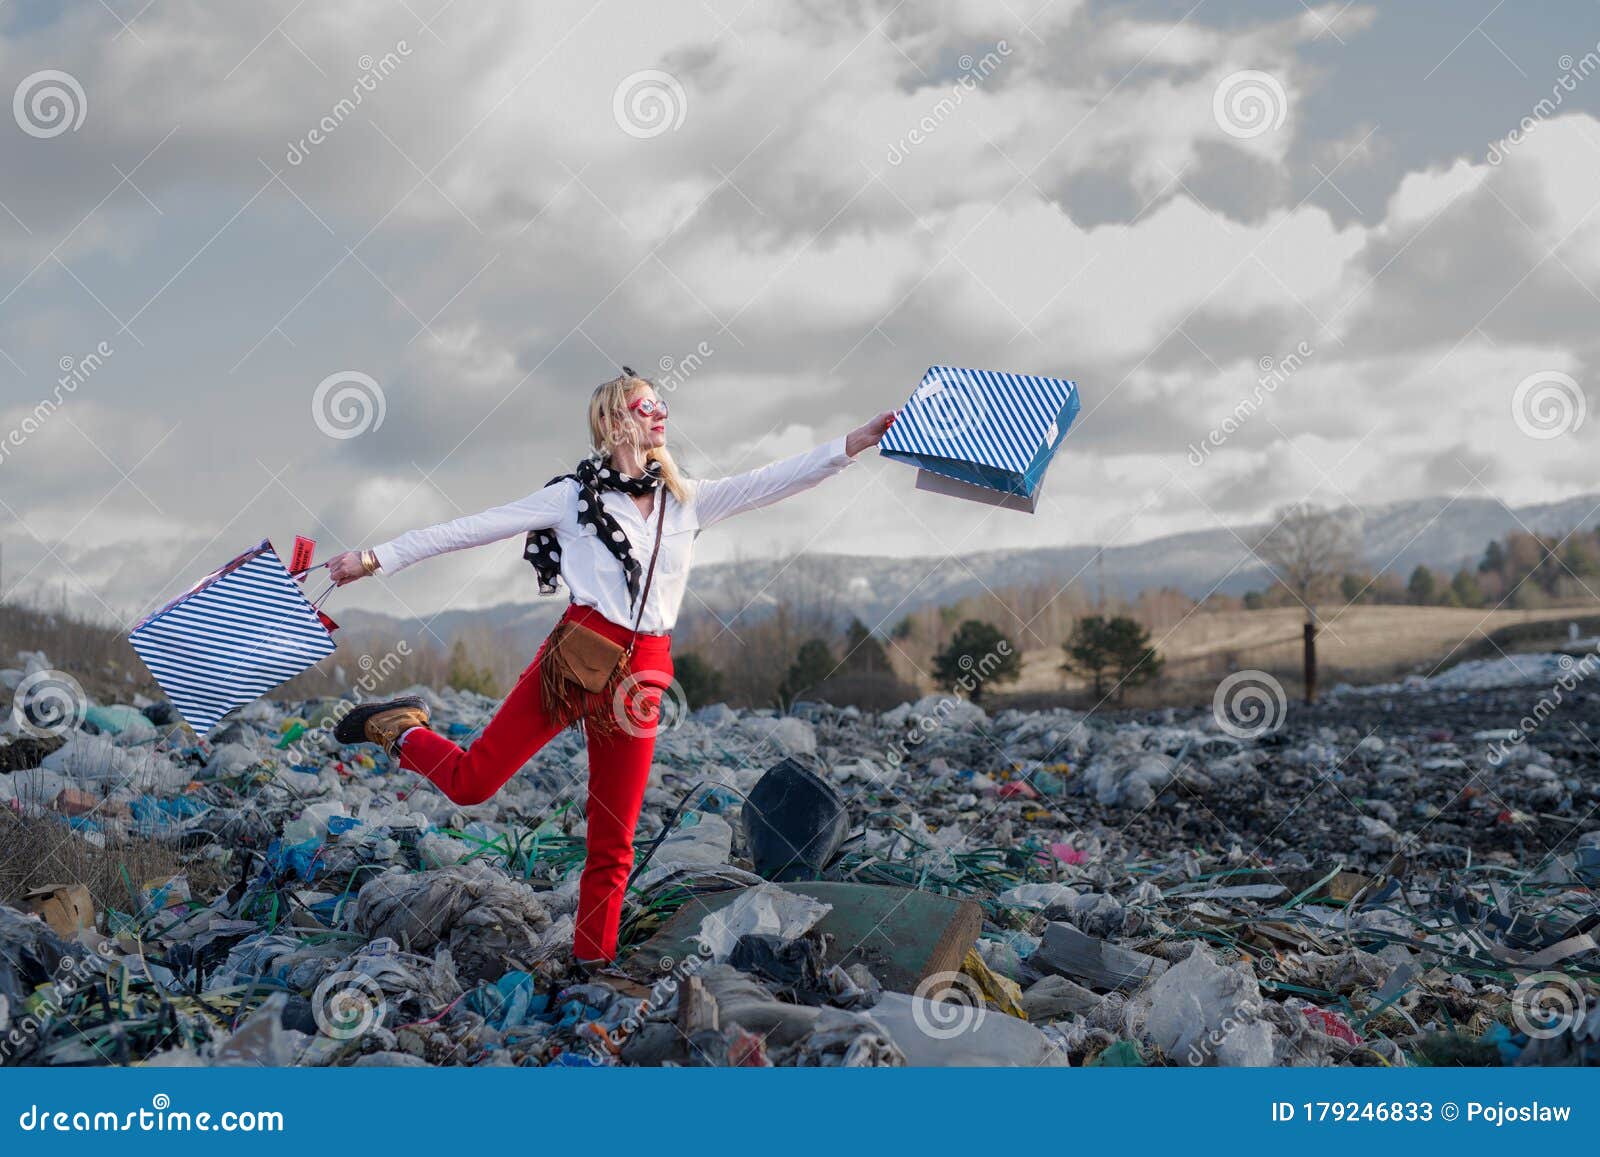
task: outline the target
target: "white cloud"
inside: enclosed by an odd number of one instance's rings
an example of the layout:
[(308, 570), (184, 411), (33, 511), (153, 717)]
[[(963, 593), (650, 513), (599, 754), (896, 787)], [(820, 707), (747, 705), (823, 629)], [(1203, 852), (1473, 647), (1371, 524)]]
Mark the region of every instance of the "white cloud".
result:
[[(1416, 146), (1366, 111), (1346, 122), (1326, 111), (1332, 49), (1358, 60), (1376, 10), (1323, 5), (1276, 20), (1158, 19), (1062, 0), (1028, 14), (1002, 2), (844, 8), (752, 6), (733, 15), (644, 5), (442, 6), (436, 14), (375, 1), (278, 13), (177, 0), (145, 9), (124, 36), (97, 3), (69, 7), (55, 24), (0, 41), (10, 71), (48, 59), (82, 77), (91, 105), (83, 130), (52, 141), (0, 136), (11, 218), (0, 212), (0, 350), (0, 417), (18, 414), (47, 388), (49, 367), (139, 314), (83, 419), (135, 458), (177, 419), (185, 429), (136, 474), (165, 517), (124, 486), (89, 525), (106, 547), (165, 535), (216, 562), (266, 532), (322, 519), (335, 536), (389, 535), (528, 493), (583, 451), (583, 400), (623, 360), (643, 370), (705, 342), (716, 351), (672, 396), (674, 438), (697, 473), (719, 473), (803, 449), (902, 401), (930, 362), (1062, 373), (1080, 381), (1085, 408), (1032, 519), (921, 495), (900, 465), (867, 461), (823, 489), (735, 523), (701, 545), (701, 559), (806, 545), (840, 551), (908, 553), (1137, 538), (1255, 516), (1302, 492), (1332, 499), (1322, 471), (1360, 503), (1426, 494), (1451, 475), (1440, 448), (1494, 464), (1508, 499), (1550, 499), (1589, 486), (1580, 441), (1523, 439), (1509, 424), (1508, 395), (1529, 372), (1559, 367), (1587, 385), (1598, 352), (1591, 327), (1599, 259), (1600, 124), (1580, 112), (1545, 121), (1502, 162), (1397, 156)], [(55, 527), (79, 518), (108, 488), (91, 450), (41, 437), (13, 505)], [(389, 408), (382, 429), (347, 442), (316, 434), (307, 399), (326, 374), (353, 366), (381, 382)], [(1187, 464), (1187, 446), (1235, 407), (1264, 356), (1281, 358), (1304, 339), (1317, 353), (1203, 468)], [(618, 127), (612, 101), (624, 77), (651, 68), (673, 73), (687, 100), (682, 126), (644, 140)], [(1274, 76), (1288, 101), (1280, 128), (1242, 140), (1217, 125), (1212, 99), (1221, 80), (1246, 68)], [(408, 603), (499, 601), (513, 552), (451, 562), (406, 578)], [(1359, 145), (1337, 180), (1402, 165), (1381, 211), (1351, 218), (1317, 177)], [(285, 152), (353, 91), (363, 54), (381, 56), (405, 40), (407, 53), (297, 164)], [(142, 593), (137, 571), (82, 556), (111, 602)], [(977, 58), (1007, 46), (984, 80), (957, 91), (963, 54)]]

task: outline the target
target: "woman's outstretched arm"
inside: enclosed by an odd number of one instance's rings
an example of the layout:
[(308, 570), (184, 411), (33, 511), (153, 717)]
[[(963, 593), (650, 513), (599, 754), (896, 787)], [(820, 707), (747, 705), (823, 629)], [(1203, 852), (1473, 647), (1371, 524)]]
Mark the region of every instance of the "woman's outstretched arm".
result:
[[(555, 525), (566, 509), (574, 483), (569, 479), (563, 479), (510, 503), (423, 528), (411, 530), (373, 548), (381, 572), (389, 576), (421, 560), (443, 553), (484, 545), (536, 529), (544, 529)], [(364, 575), (358, 552), (350, 551), (330, 561), (330, 576), (339, 586)]]
[(812, 487), (844, 469), (862, 451), (878, 443), (895, 418), (895, 412), (887, 411), (848, 433), (814, 449), (747, 472), (723, 478), (703, 480), (696, 484), (695, 503), (699, 524), (703, 528), (736, 514), (768, 505)]

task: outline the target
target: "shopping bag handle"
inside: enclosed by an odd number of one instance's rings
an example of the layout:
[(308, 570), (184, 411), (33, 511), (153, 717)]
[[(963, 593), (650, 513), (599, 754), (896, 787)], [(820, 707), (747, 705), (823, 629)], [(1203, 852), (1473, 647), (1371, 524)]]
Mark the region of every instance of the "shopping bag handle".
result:
[[(320, 605), (338, 584), (330, 579), (329, 585), (309, 604), (315, 609), (319, 609)], [(308, 567), (303, 571), (294, 573), (297, 581), (303, 583), (311, 571), (327, 567), (330, 560), (325, 560), (324, 562)]]
[(331, 592), (335, 589), (338, 584), (334, 582), (330, 581), (329, 586), (322, 591), (311, 603), (312, 608), (320, 608), (321, 604)]

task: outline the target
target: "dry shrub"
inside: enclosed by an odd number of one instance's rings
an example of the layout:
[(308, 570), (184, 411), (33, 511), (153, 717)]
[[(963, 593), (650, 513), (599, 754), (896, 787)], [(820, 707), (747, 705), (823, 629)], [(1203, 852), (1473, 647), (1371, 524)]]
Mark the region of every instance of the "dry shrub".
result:
[[(134, 906), (127, 882), (137, 886), (175, 874), (184, 868), (175, 851), (153, 840), (133, 835), (115, 838), (108, 833), (106, 848), (97, 847), (79, 836), (64, 823), (54, 817), (24, 817), (8, 810), (0, 812), (0, 900), (14, 903), (30, 889), (51, 884), (82, 884), (88, 888), (98, 912), (111, 908), (126, 912)], [(191, 878), (191, 887), (197, 896), (201, 893), (199, 882)]]

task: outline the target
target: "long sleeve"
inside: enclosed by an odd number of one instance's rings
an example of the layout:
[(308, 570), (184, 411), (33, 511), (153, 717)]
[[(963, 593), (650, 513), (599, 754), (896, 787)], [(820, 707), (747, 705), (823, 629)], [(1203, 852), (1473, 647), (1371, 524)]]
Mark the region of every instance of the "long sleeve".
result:
[(733, 515), (768, 505), (814, 486), (846, 468), (853, 460), (845, 451), (845, 436), (841, 436), (814, 449), (753, 470), (724, 478), (704, 480), (697, 484), (695, 502), (699, 526), (704, 528)]
[(380, 572), (390, 575), (414, 563), (439, 554), (483, 545), (529, 531), (553, 527), (565, 511), (575, 483), (563, 479), (512, 502), (442, 523), (409, 531), (373, 548), (378, 560)]

